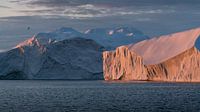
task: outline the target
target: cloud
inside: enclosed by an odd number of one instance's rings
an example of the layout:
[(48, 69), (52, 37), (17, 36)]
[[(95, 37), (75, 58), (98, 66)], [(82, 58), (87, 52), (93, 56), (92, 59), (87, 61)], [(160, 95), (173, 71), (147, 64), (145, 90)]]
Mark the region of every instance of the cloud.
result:
[[(181, 2), (178, 0), (118, 0), (17, 0), (11, 2), (24, 5), (28, 8), (17, 10), (19, 14), (17, 14), (26, 17), (17, 17), (5, 18), (1, 20), (8, 21), (17, 21), (30, 23), (34, 20), (34, 24), (40, 22), (40, 24), (44, 24), (49, 19), (49, 23), (59, 26), (63, 26), (62, 24), (74, 26), (83, 29), (87, 26), (97, 27), (110, 26), (118, 24), (123, 25), (136, 25), (136, 27), (141, 27), (141, 29), (149, 30), (148, 32), (154, 34), (154, 32), (161, 32), (162, 27), (164, 30), (162, 31), (171, 31), (178, 27), (195, 26), (199, 25), (199, 12), (200, 8), (198, 6), (200, 2), (199, 0), (181, 0)], [(157, 25), (157, 29), (153, 29), (156, 27)], [(153, 28), (148, 28), (153, 26)]]
[(149, 18), (139, 18), (137, 19), (136, 20), (136, 21), (141, 22), (147, 22), (153, 20)]
[[(19, 4), (24, 5), (28, 8), (20, 10), (17, 10), (19, 14), (29, 16), (45, 16), (49, 18), (51, 17), (55, 18), (55, 16), (59, 16), (66, 17), (72, 19), (79, 19), (98, 18), (114, 16), (132, 16), (147, 15), (167, 14), (177, 12), (173, 8), (175, 4), (184, 4), (188, 3), (187, 0), (181, 0), (184, 2), (177, 2), (177, 0), (168, 0), (166, 3), (166, 0), (148, 0), (150, 1), (142, 0), (16, 0), (11, 2)], [(196, 1), (197, 3), (197, 0), (193, 0), (194, 2)]]
[(0, 5), (0, 9), (1, 8), (9, 9), (11, 7)]
[(137, 6), (153, 6), (170, 5), (190, 5), (199, 4), (200, 2), (199, 0), (16, 0), (13, 2), (18, 2), (25, 3), (29, 5), (36, 6), (54, 7), (76, 6), (89, 4), (105, 6), (112, 7), (120, 7)]
[[(40, 15), (41, 16), (46, 16), (50, 17), (59, 16), (67, 17), (73, 19), (84, 19), (101, 17), (118, 16), (123, 16), (138, 15), (153, 14), (170, 13), (174, 13), (175, 11), (171, 9), (166, 9), (160, 8), (152, 9), (152, 7), (144, 7), (140, 8), (136, 7), (109, 7), (100, 5), (88, 4), (83, 4), (74, 6), (70, 6), (68, 3), (68, 6), (56, 7), (37, 7), (35, 10), (34, 8), (26, 10), (21, 10), (17, 12), (19, 12), (31, 16), (35, 15), (36, 16)], [(41, 2), (42, 3), (45, 1)]]

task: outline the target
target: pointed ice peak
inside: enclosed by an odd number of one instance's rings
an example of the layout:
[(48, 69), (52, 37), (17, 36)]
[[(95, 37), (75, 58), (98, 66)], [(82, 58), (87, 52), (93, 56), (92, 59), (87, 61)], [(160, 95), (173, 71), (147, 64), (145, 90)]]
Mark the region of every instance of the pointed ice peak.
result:
[(35, 36), (32, 37), (28, 39), (23, 42), (19, 43), (15, 48), (17, 48), (25, 46), (33, 46), (33, 43), (35, 39)]

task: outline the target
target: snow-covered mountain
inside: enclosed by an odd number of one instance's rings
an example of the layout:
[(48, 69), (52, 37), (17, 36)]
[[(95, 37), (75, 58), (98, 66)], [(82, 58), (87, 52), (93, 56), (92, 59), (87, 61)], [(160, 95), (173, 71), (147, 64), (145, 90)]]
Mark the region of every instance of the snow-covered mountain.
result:
[(132, 43), (136, 43), (143, 40), (148, 39), (148, 36), (147, 36), (140, 31), (134, 28), (130, 27), (118, 27), (114, 28), (102, 28), (90, 29), (85, 32), (86, 37), (89, 38), (90, 38), (96, 41), (100, 44), (104, 46), (108, 49), (114, 49), (119, 46), (129, 44), (132, 42)]
[[(86, 33), (82, 33), (75, 30), (71, 28), (63, 28), (59, 29), (52, 32), (40, 33), (30, 38), (25, 41), (20, 43), (15, 47), (11, 50), (7, 52), (0, 53), (0, 79), (103, 79), (102, 60), (102, 52), (106, 49), (111, 49), (116, 47), (114, 46), (137, 42), (147, 37), (139, 31), (134, 29), (128, 28), (113, 29), (112, 35), (107, 31), (111, 31), (111, 29), (102, 29), (102, 32), (97, 29), (92, 29)], [(135, 35), (132, 34), (133, 31)]]
[[(140, 31), (134, 28), (128, 27), (107, 28), (102, 28), (90, 29), (82, 33), (71, 28), (65, 27), (64, 27), (54, 31), (45, 33), (40, 33), (34, 36), (32, 39), (34, 38), (37, 39), (38, 43), (42, 44), (43, 45), (59, 41), (76, 37), (80, 37), (88, 39), (91, 39), (95, 41), (103, 46), (108, 49), (114, 49), (119, 46), (128, 44), (132, 43), (136, 43), (143, 40), (148, 39), (148, 36), (147, 36)], [(28, 43), (32, 40), (30, 39), (28, 40), (19, 44), (18, 46), (22, 45), (22, 46), (28, 42), (26, 41), (29, 41)]]

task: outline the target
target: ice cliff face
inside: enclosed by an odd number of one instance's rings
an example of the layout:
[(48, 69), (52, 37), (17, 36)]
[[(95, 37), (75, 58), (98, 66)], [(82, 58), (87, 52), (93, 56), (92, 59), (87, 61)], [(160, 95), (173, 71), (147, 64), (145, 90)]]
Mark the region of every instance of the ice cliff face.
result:
[[(121, 37), (117, 37), (119, 40), (115, 40), (116, 37), (109, 38), (105, 35), (110, 35), (107, 33), (105, 34), (99, 31), (94, 32), (82, 33), (75, 30), (71, 28), (65, 28), (65, 27), (52, 32), (40, 33), (25, 41), (19, 44), (11, 50), (7, 52), (0, 53), (0, 79), (91, 79), (103, 79), (103, 75), (102, 52), (106, 49), (111, 49), (116, 48), (112, 44), (112, 42), (116, 42), (116, 45), (121, 45), (125, 43), (119, 41), (127, 38), (129, 38), (137, 41), (127, 41), (126, 44), (139, 41), (134, 38), (139, 38), (144, 39), (141, 37), (136, 37), (132, 38), (131, 36), (125, 37), (125, 33), (126, 34), (134, 31), (130, 29), (127, 31), (121, 29), (120, 33)], [(145, 35), (138, 31), (140, 35)], [(105, 42), (110, 43), (108, 44), (103, 44)], [(94, 28), (90, 30), (95, 30)]]
[(167, 81), (172, 81), (189, 82), (200, 82), (200, 53), (197, 49), (193, 47), (194, 48), (189, 49), (182, 53), (170, 59), (159, 64), (152, 65), (148, 65), (147, 67), (148, 79), (150, 80)]
[(147, 78), (146, 73), (147, 75), (147, 72), (144, 63), (143, 65), (143, 61), (142, 57), (133, 52), (129, 51), (127, 47), (123, 46), (120, 47), (115, 50), (117, 51), (113, 51), (109, 52), (107, 51), (103, 53), (103, 62), (104, 76), (105, 80), (130, 80), (128, 79), (135, 80), (146, 80)]
[(142, 80), (165, 81), (172, 81), (195, 82), (200, 82), (200, 61), (199, 44), (200, 28), (196, 28), (198, 29), (194, 29), (169, 35), (158, 37), (160, 38), (155, 38), (143, 41), (136, 44), (132, 44), (127, 46), (122, 46), (118, 48), (114, 51), (107, 51), (103, 53), (104, 75), (105, 80)]

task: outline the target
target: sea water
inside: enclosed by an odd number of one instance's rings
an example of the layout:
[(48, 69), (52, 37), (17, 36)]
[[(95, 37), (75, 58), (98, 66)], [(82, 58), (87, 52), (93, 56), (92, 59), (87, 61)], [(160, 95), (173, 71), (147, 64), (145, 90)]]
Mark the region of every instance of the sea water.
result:
[(170, 83), (148, 82), (122, 82), (90, 81), (79, 81), (57, 80), (0, 80), (0, 112), (74, 112), (115, 112), (155, 112), (179, 112), (183, 111), (192, 112), (200, 112), (200, 83)]

